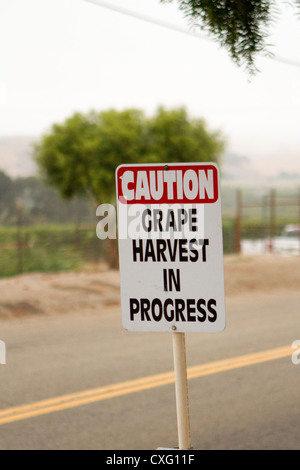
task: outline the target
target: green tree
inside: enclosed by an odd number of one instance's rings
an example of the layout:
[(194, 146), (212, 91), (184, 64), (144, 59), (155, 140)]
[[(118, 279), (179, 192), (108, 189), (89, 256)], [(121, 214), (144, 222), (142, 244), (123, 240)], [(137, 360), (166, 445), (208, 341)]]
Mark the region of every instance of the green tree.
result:
[(137, 110), (127, 110), (119, 113), (113, 110), (101, 113), (91, 112), (87, 115), (76, 113), (61, 124), (54, 124), (50, 132), (42, 137), (35, 147), (35, 157), (42, 174), (49, 183), (59, 189), (63, 197), (70, 198), (76, 195), (92, 195), (97, 201), (110, 199), (114, 185), (114, 168), (123, 161), (133, 161), (140, 155), (143, 150), (141, 146), (143, 130), (143, 115)]
[(190, 118), (184, 108), (169, 110), (160, 107), (154, 117), (148, 121), (149, 135), (150, 144), (149, 149), (149, 155), (147, 155), (147, 161), (172, 163), (170, 162), (203, 162), (212, 161), (218, 163), (221, 155), (224, 149), (224, 143), (220, 132), (210, 132), (207, 128), (205, 121), (202, 119), (196, 119)]
[(6, 203), (7, 198), (10, 197), (12, 190), (13, 184), (11, 179), (6, 173), (1, 170), (0, 171), (0, 203), (1, 205), (5, 203)]
[(59, 189), (63, 196), (69, 198), (75, 195), (86, 194), (92, 195), (97, 203), (111, 201), (115, 194), (115, 169), (120, 164), (161, 162), (218, 161), (223, 150), (224, 143), (219, 133), (210, 133), (207, 129), (204, 121), (199, 119), (190, 119), (184, 108), (167, 111), (163, 108), (159, 108), (155, 116), (147, 119), (142, 111), (131, 109), (118, 112), (114, 110), (99, 113), (93, 112), (86, 115), (76, 113), (62, 124), (53, 125), (51, 132), (43, 136), (35, 148), (35, 158), (43, 175), (49, 183)]
[[(279, 2), (274, 0), (176, 0), (180, 8), (193, 26), (206, 30), (229, 51), (231, 57), (238, 65), (245, 63), (250, 72), (255, 72), (255, 58), (257, 54), (266, 50), (266, 39), (269, 35), (269, 29), (279, 15)], [(300, 0), (292, 0), (288, 2), (280, 2), (300, 8)], [(163, 3), (170, 3), (174, 0), (159, 0)]]
[[(115, 168), (122, 163), (132, 164), (136, 163), (167, 162), (210, 161), (217, 162), (223, 149), (223, 142), (219, 133), (209, 133), (203, 120), (189, 119), (184, 108), (168, 111), (160, 107), (156, 114), (152, 119), (147, 119), (142, 111), (132, 109), (119, 112), (112, 110), (99, 113), (93, 112), (86, 115), (76, 113), (62, 124), (55, 124), (49, 133), (43, 136), (35, 148), (35, 158), (43, 175), (50, 184), (58, 188), (63, 197), (70, 198), (76, 195), (92, 195), (96, 203), (110, 202), (115, 196)], [(118, 268), (117, 250), (115, 240), (107, 240), (107, 258), (111, 267)]]

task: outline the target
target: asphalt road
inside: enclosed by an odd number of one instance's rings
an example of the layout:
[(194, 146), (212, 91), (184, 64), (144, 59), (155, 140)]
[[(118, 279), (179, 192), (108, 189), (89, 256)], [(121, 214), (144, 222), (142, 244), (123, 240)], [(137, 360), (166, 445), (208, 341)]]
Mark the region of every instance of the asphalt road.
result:
[[(156, 449), (160, 447), (173, 447), (178, 446), (174, 384), (167, 373), (173, 370), (172, 339), (168, 333), (129, 333), (122, 329), (119, 306), (108, 306), (105, 310), (101, 309), (82, 314), (75, 313), (4, 320), (0, 324), (0, 339), (6, 342), (7, 365), (0, 365), (0, 449), (137, 449)], [(188, 368), (194, 368), (196, 375), (188, 380), (191, 432), (191, 441), (194, 449), (300, 449), (299, 429), (300, 415), (300, 365), (292, 364), (293, 340), (300, 339), (299, 317), (300, 291), (275, 291), (271, 293), (250, 293), (229, 297), (226, 302), (227, 322), (225, 331), (217, 334), (186, 334)], [(279, 358), (252, 355), (286, 346)], [(198, 368), (201, 364), (207, 364), (205, 374)], [(243, 362), (236, 358), (245, 355), (249, 358)], [(224, 367), (224, 359), (230, 359), (228, 367)]]

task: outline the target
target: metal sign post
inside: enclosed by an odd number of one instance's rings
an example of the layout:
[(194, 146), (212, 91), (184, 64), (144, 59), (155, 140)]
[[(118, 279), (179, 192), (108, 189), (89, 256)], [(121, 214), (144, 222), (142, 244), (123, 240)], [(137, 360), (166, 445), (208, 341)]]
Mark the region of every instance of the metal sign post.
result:
[(174, 333), (172, 334), (174, 362), (175, 380), (176, 402), (178, 435), (179, 449), (187, 450), (191, 448), (190, 433), (189, 405), (188, 398), (187, 371), (186, 362), (185, 333)]

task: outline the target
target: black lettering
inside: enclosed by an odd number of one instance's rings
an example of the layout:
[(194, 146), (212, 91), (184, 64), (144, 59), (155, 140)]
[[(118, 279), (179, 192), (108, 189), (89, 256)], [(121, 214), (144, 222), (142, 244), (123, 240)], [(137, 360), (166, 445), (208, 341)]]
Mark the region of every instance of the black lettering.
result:
[(192, 262), (196, 262), (198, 260), (199, 256), (199, 250), (198, 248), (194, 248), (193, 250), (193, 246), (198, 244), (197, 240), (195, 239), (191, 239), (189, 242), (190, 257), (190, 261)]
[(164, 316), (167, 321), (169, 321), (169, 322), (174, 320), (174, 312), (173, 308), (170, 312), (170, 316), (168, 313), (167, 309), (169, 305), (173, 306), (173, 300), (169, 298), (170, 299), (166, 299), (166, 301), (164, 303)]
[(146, 240), (140, 239), (136, 239), (132, 240), (132, 253), (134, 262), (150, 262), (148, 261), (157, 262), (166, 261), (176, 262), (174, 261), (186, 262), (190, 261), (195, 262), (202, 258), (202, 262), (206, 262), (207, 257), (206, 254), (206, 248), (209, 244), (209, 239), (200, 239), (198, 240), (194, 238), (189, 240), (185, 239), (162, 239), (154, 240), (150, 238)]
[(183, 225), (187, 222), (188, 218), (188, 215), (186, 210), (184, 209), (178, 209), (178, 231), (181, 231), (182, 229), (182, 225)]
[(148, 313), (148, 312), (150, 308), (150, 301), (149, 299), (141, 298), (140, 301), (141, 319), (143, 322), (146, 318), (147, 321), (151, 321), (151, 319)]
[(153, 244), (153, 240), (151, 239), (147, 240), (146, 241), (145, 254), (144, 261), (147, 262), (150, 257), (154, 262), (156, 261), (155, 252)]
[(133, 321), (134, 319), (134, 315), (139, 312), (139, 301), (137, 299), (133, 298), (132, 298), (129, 300), (130, 304), (130, 320)]
[(168, 271), (167, 269), (163, 269), (163, 279), (164, 291), (167, 292), (168, 290)]
[(143, 241), (142, 239), (138, 239), (138, 240), (133, 239), (132, 242), (133, 261), (136, 262), (137, 260), (137, 255), (141, 256), (140, 257), (139, 261), (143, 261)]
[(216, 308), (216, 300), (214, 299), (210, 299), (208, 302), (207, 306), (208, 310), (212, 315), (213, 316), (208, 315), (208, 320), (211, 322), (215, 322), (217, 318), (217, 313), (215, 309), (211, 306), (215, 306)]
[(158, 209), (154, 209), (153, 212), (153, 225), (154, 231), (163, 231), (163, 228), (161, 223), (163, 215), (163, 213), (162, 211)]
[(195, 322), (196, 320), (196, 316), (191, 315), (197, 310), (195, 308), (195, 299), (187, 299), (187, 321), (191, 322)]
[[(162, 303), (160, 299), (156, 298), (152, 300), (151, 310), (152, 316), (155, 321), (160, 321), (162, 317), (163, 312), (162, 307)], [(157, 306), (157, 310), (156, 308)], [(158, 309), (158, 313), (157, 311)]]
[(199, 299), (197, 302), (197, 309), (201, 316), (197, 315), (197, 317), (198, 321), (203, 322), (206, 320), (206, 310), (201, 306), (204, 305), (204, 306), (206, 305), (206, 301), (203, 299)]
[(185, 239), (180, 239), (178, 240), (179, 246), (179, 260), (182, 262), (188, 261), (188, 257), (187, 254), (188, 252), (186, 247), (187, 243), (187, 240)]
[(192, 217), (197, 215), (197, 211), (196, 208), (191, 208), (193, 209), (189, 209), (189, 227), (190, 231), (196, 231), (197, 229), (197, 217)]
[(143, 228), (146, 232), (150, 232), (152, 228), (152, 224), (150, 219), (148, 219), (148, 225), (146, 225), (145, 220), (145, 219), (147, 215), (151, 216), (151, 210), (149, 209), (147, 209), (143, 211), (142, 216), (142, 224)]
[(158, 262), (163, 261), (167, 261), (167, 259), (164, 252), (165, 252), (166, 248), (166, 240), (156, 240), (157, 256), (157, 260)]
[(217, 319), (217, 304), (215, 299), (209, 299), (206, 303), (206, 300), (202, 298), (197, 300), (195, 299), (176, 299), (168, 298), (164, 301), (158, 298), (151, 300), (147, 298), (135, 299), (137, 298), (130, 298), (129, 301), (130, 321), (134, 321), (137, 317), (135, 316), (140, 313), (140, 320), (148, 322), (153, 320), (157, 323), (163, 319), (169, 322), (176, 320), (176, 322), (197, 322), (195, 321), (203, 322), (208, 321), (214, 323)]
[(206, 262), (206, 246), (209, 245), (209, 241), (208, 239), (204, 239), (203, 241), (202, 250), (202, 261)]
[(173, 269), (169, 269), (168, 271), (169, 277), (168, 275), (169, 281), (168, 290), (171, 291), (173, 290), (173, 284), (174, 286), (176, 291), (180, 291), (180, 270), (178, 269), (176, 269), (176, 276)]
[(172, 246), (170, 238), (169, 240), (168, 238), (167, 243), (170, 259), (171, 261), (175, 261), (176, 260), (176, 256), (177, 250), (178, 241), (177, 239), (173, 240), (173, 249), (172, 251)]
[(185, 301), (182, 299), (175, 299), (175, 309), (176, 321), (186, 321), (185, 316), (184, 318), (183, 312), (185, 309)]
[(169, 210), (167, 214), (167, 217), (165, 230), (167, 231), (171, 228), (173, 228), (174, 231), (177, 231), (177, 228), (174, 215), (174, 211), (173, 210)]

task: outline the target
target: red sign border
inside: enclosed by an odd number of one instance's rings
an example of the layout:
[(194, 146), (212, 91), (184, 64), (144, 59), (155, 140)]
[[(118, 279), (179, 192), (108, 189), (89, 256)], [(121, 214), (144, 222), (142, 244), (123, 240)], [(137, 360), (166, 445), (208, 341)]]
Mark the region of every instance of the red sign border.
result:
[[(116, 172), (116, 176), (117, 198), (120, 203), (125, 204), (186, 204), (208, 204), (217, 202), (219, 196), (218, 173), (219, 173), (217, 165), (213, 163), (174, 163), (170, 164), (123, 164), (117, 167)], [(195, 170), (203, 169), (204, 170), (213, 170), (214, 189), (215, 193), (213, 199), (206, 198), (202, 200), (198, 199), (192, 200), (185, 198), (179, 200), (176, 198), (170, 199), (165, 195), (159, 200), (147, 200), (143, 197), (139, 200), (133, 200), (129, 201), (123, 197), (120, 177), (124, 174), (125, 171), (134, 171), (135, 173), (141, 170), (144, 171), (154, 171), (170, 170), (168, 169), (177, 170), (184, 170), (186, 171), (190, 169)]]

